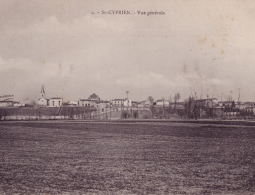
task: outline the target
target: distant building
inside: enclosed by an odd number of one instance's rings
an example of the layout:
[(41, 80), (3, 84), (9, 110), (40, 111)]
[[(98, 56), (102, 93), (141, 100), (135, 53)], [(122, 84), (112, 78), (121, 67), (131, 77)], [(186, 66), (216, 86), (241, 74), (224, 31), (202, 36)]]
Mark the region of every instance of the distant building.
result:
[(143, 107), (148, 107), (152, 106), (153, 103), (152, 102), (148, 100), (144, 100), (144, 101), (139, 102), (139, 104), (145, 106)]
[(100, 102), (100, 100), (99, 96), (94, 93), (91, 95), (90, 95), (88, 99), (79, 99), (78, 104), (78, 106), (92, 107), (96, 107), (97, 102)]
[(123, 101), (123, 106), (128, 107), (132, 107), (132, 100), (128, 99), (130, 98), (125, 98), (124, 103)]
[(198, 99), (193, 101), (196, 103), (198, 103), (202, 106), (206, 106), (211, 107), (215, 106), (220, 105), (217, 98), (209, 98), (207, 99)]
[(163, 106), (168, 107), (169, 105), (169, 101), (164, 99), (161, 99), (154, 102), (155, 107), (156, 106)]
[(173, 103), (175, 102), (171, 102), (170, 101), (169, 106), (170, 109), (183, 110), (185, 109), (185, 102), (179, 102)]
[(41, 96), (38, 100), (38, 106), (47, 106), (48, 104), (48, 102), (49, 100), (45, 98), (45, 93), (44, 86), (42, 86), (41, 92)]
[(0, 107), (11, 107), (18, 103), (18, 102), (10, 100), (2, 100), (4, 101), (0, 101)]
[[(109, 107), (110, 109), (110, 102), (108, 101), (101, 101), (103, 100), (99, 101), (96, 103), (97, 112), (99, 113), (103, 112), (107, 112), (107, 108)], [(110, 110), (109, 108), (108, 112)]]
[(246, 109), (254, 107), (254, 102), (240, 102), (238, 103), (237, 101), (236, 106), (237, 108), (242, 109)]
[(65, 106), (77, 106), (79, 104), (77, 102), (73, 101), (69, 101), (62, 104)]
[(49, 101), (49, 107), (58, 107), (62, 106), (63, 100), (62, 98), (58, 97), (52, 97), (54, 98), (50, 98)]
[(18, 107), (25, 106), (25, 104), (21, 104), (20, 102), (17, 102), (13, 104), (14, 107)]
[(112, 106), (117, 107), (125, 106), (125, 107), (129, 106), (127, 107), (132, 107), (132, 100), (129, 99), (129, 98), (126, 98), (122, 99), (115, 99), (111, 100), (111, 102)]
[(0, 96), (0, 107), (10, 107), (14, 106), (14, 104), (20, 103), (16, 101), (13, 101), (14, 96), (12, 95), (2, 95), (4, 96)]
[(84, 99), (79, 99), (78, 104), (78, 106), (92, 107), (96, 105), (96, 102), (92, 100)]
[(123, 105), (123, 104), (125, 100), (126, 99), (113, 99), (111, 102), (113, 106), (119, 106)]
[(95, 101), (95, 102), (100, 101), (100, 100), (99, 96), (94, 93), (93, 94), (89, 96), (88, 100)]

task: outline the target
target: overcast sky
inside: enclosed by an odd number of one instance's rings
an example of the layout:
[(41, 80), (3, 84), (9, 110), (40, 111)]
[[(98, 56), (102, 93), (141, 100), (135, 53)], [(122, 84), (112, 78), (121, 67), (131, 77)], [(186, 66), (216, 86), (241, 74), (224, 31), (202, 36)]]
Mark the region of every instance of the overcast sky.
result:
[[(65, 101), (86, 98), (93, 93), (98, 94), (101, 99), (108, 100), (116, 98), (125, 98), (127, 89), (131, 100), (144, 100), (151, 96), (156, 99), (173, 97), (175, 93), (180, 92), (182, 101), (192, 93), (200, 97), (202, 88), (202, 97), (215, 97), (224, 100), (228, 99), (232, 90), (233, 99), (238, 100), (238, 88), (241, 88), (241, 101), (255, 101), (255, 1), (228, 0), (174, 1), (152, 1), (114, 0), (110, 1), (64, 0), (57, 1), (41, 0), (0, 0), (0, 77), (1, 95), (13, 94), (16, 100), (27, 102), (40, 97), (41, 86), (44, 85), (47, 97), (59, 96), (63, 97)], [(130, 15), (101, 14), (102, 10), (125, 10), (132, 11)], [(139, 15), (138, 11), (146, 12), (155, 11), (164, 11), (165, 15)]]

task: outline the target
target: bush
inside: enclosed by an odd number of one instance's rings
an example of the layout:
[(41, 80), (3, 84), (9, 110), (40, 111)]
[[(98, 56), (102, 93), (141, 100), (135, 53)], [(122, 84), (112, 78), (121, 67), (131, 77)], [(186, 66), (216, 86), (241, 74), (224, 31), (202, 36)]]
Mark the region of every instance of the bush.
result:
[(123, 111), (122, 114), (121, 118), (124, 119), (129, 118), (129, 115), (127, 111)]

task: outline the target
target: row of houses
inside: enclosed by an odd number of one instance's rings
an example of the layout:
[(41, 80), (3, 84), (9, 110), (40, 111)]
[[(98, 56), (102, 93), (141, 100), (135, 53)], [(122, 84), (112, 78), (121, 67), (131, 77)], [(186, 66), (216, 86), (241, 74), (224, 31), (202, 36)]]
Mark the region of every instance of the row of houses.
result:
[(98, 109), (98, 112), (105, 112), (107, 108), (111, 108), (116, 110), (120, 109), (121, 106), (128, 107), (132, 107), (133, 102), (129, 99), (128, 98), (122, 99), (116, 99), (109, 101), (99, 99), (101, 98), (96, 94), (94, 93), (87, 98), (81, 98), (77, 101), (71, 101), (65, 102), (64, 103), (63, 98), (59, 97), (46, 98), (45, 94), (45, 90), (43, 86), (42, 87), (41, 92), (41, 96), (38, 100), (38, 101), (37, 105), (41, 107), (52, 107), (71, 106), (91, 107)]
[[(232, 107), (240, 109), (249, 109), (255, 107), (255, 103), (253, 102), (243, 102), (225, 101), (218, 101), (218, 99), (216, 98), (209, 98), (205, 99), (201, 99), (193, 100), (195, 104), (196, 103), (206, 107), (217, 108), (221, 108)], [(180, 109), (184, 109), (187, 102), (171, 102), (167, 100), (161, 99), (156, 101), (152, 104), (155, 106), (162, 106), (167, 107)]]
[(20, 102), (16, 101), (13, 100), (14, 96), (12, 95), (2, 95), (4, 96), (0, 96), (0, 107), (12, 107), (25, 106), (25, 104), (21, 104)]

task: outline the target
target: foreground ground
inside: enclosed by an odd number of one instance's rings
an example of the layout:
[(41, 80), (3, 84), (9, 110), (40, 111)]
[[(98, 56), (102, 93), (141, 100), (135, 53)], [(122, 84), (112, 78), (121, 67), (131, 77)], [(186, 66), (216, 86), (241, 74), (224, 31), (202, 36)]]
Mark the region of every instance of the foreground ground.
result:
[(67, 122), (20, 122), (12, 123), (0, 123), (0, 194), (137, 194), (255, 194), (255, 128), (251, 127), (231, 126), (221, 126), (197, 124), (137, 123), (83, 123), (77, 122), (73, 123)]

